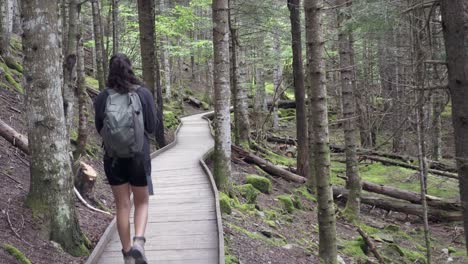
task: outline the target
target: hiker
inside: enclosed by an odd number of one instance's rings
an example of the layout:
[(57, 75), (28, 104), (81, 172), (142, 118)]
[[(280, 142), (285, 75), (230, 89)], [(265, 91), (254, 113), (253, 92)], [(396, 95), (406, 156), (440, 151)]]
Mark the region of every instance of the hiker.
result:
[[(158, 122), (156, 117), (154, 100), (150, 92), (134, 74), (130, 60), (123, 54), (116, 54), (110, 59), (109, 73), (107, 81), (107, 88), (98, 95), (94, 102), (95, 110), (95, 125), (102, 138), (105, 152), (104, 157), (104, 170), (114, 196), (116, 204), (117, 227), (122, 246), (122, 252), (126, 264), (146, 264), (147, 261), (144, 250), (146, 240), (144, 236), (147, 223), (149, 195), (154, 194), (151, 179), (151, 161), (148, 135), (155, 133)], [(130, 231), (131, 192), (133, 193), (135, 234), (132, 246)]]

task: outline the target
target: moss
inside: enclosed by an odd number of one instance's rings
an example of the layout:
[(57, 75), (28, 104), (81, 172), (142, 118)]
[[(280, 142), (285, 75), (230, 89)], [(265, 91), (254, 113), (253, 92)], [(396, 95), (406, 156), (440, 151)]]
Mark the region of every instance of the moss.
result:
[(303, 198), (311, 202), (316, 202), (316, 198), (308, 191), (307, 186), (301, 186), (303, 187), (296, 188), (294, 191), (294, 192), (296, 195), (300, 195)]
[[(227, 253), (226, 253), (225, 254), (225, 264), (239, 264), (239, 260), (234, 256)], [(226, 251), (225, 249), (225, 253)]]
[(269, 194), (272, 190), (272, 184), (270, 180), (268, 178), (257, 175), (247, 175), (246, 178), (246, 183), (251, 185), (258, 190), (263, 193)]
[(295, 208), (298, 209), (303, 209), (302, 201), (301, 200), (299, 196), (295, 195), (292, 196), (292, 201)]
[(230, 223), (225, 224), (230, 228), (234, 230), (247, 236), (252, 239), (261, 241), (267, 244), (274, 246), (282, 246), (287, 244), (285, 240), (284, 239), (272, 238), (268, 238), (263, 235), (260, 234), (255, 232), (251, 232), (248, 230)]
[(294, 203), (291, 196), (289, 195), (281, 195), (276, 198), (281, 202), (282, 207), (286, 212), (290, 213), (294, 212), (295, 208)]
[(85, 78), (85, 84), (96, 90), (99, 90), (99, 81), (97, 79), (87, 76)]
[(282, 155), (279, 155), (269, 150), (267, 150), (267, 154), (265, 158), (267, 160), (273, 163), (273, 164), (286, 166), (289, 167), (295, 167), (297, 163), (296, 159), (287, 157)]
[(77, 130), (72, 129), (71, 131), (70, 129), (70, 140), (74, 141), (76, 142), (78, 138), (78, 134)]
[(425, 255), (419, 252), (404, 248), (401, 248), (401, 250), (406, 259), (410, 260), (412, 264), (413, 263), (417, 263), (424, 264), (426, 263), (426, 260)]
[(20, 250), (13, 246), (9, 244), (4, 244), (6, 245), (3, 245), (4, 250), (8, 252), (11, 255), (15, 257), (17, 261), (23, 264), (30, 264), (32, 263)]
[(210, 108), (209, 104), (203, 101), (201, 102), (202, 106), (202, 109), (205, 110), (209, 110)]
[(12, 58), (10, 57), (5, 59), (5, 63), (9, 68), (14, 70), (21, 74), (23, 73), (23, 69), (22, 65)]
[(220, 206), (221, 212), (225, 214), (231, 214), (232, 210), (231, 205), (231, 198), (226, 194), (222, 192), (219, 192)]
[(357, 224), (366, 234), (371, 235), (373, 235), (379, 233), (380, 231), (379, 229), (372, 227), (363, 223), (359, 223)]
[(343, 253), (347, 256), (351, 256), (355, 258), (362, 259), (367, 259), (367, 257), (363, 250), (366, 246), (365, 243), (361, 237), (360, 237), (355, 240), (344, 243)]
[(265, 210), (264, 212), (267, 220), (276, 220), (278, 217), (278, 213), (274, 210)]
[(0, 63), (0, 66), (3, 70), (5, 77), (6, 81), (11, 85), (19, 92), (22, 94), (24, 94), (24, 90), (22, 86), (15, 80), (11, 72), (9, 67), (5, 64), (4, 63)]
[(278, 112), (278, 117), (281, 118), (291, 117), (295, 117), (296, 113), (296, 110), (294, 109), (279, 109)]
[(255, 203), (257, 197), (260, 192), (251, 184), (247, 184), (243, 185), (237, 186), (234, 187), (236, 192), (240, 194), (242, 197), (246, 199), (247, 203)]
[(164, 124), (165, 128), (170, 129), (174, 129), (179, 125), (180, 121), (177, 116), (173, 111), (163, 111), (164, 115)]

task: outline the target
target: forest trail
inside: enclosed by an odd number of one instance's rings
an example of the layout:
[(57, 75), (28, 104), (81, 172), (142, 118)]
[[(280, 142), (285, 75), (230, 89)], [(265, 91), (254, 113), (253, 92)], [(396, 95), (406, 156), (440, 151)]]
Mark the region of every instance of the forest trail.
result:
[[(218, 227), (219, 214), (216, 209), (216, 200), (212, 182), (203, 169), (200, 162), (204, 154), (215, 145), (207, 121), (202, 118), (203, 114), (182, 117), (182, 124), (178, 133), (176, 145), (153, 158), (152, 163), (152, 173), (155, 195), (150, 197), (149, 217), (146, 234), (147, 242), (145, 248), (149, 263), (166, 263), (174, 264), (178, 263), (191, 264), (214, 264), (220, 262), (220, 255), (224, 257), (223, 249), (218, 245), (223, 245), (222, 232)], [(115, 226), (111, 232), (106, 231), (87, 263), (112, 264), (123, 263), (120, 241)], [(133, 226), (133, 216), (131, 222)]]

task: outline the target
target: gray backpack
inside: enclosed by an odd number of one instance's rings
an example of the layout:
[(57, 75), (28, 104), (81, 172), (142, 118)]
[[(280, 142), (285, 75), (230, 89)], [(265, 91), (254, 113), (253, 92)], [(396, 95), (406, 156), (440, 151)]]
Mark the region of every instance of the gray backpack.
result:
[(103, 128), (100, 133), (102, 137), (107, 155), (114, 158), (129, 158), (133, 157), (137, 154), (142, 152), (144, 139), (144, 125), (142, 107), (140, 99), (138, 95), (135, 91), (131, 91), (125, 94), (120, 94), (112, 89), (108, 89), (109, 96), (107, 97), (104, 122)]

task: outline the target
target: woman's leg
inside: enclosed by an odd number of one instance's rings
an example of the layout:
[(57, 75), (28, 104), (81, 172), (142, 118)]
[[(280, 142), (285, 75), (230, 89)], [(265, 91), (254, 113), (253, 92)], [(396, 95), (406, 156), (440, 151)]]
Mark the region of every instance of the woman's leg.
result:
[(134, 217), (135, 233), (135, 237), (144, 237), (145, 232), (147, 223), (148, 215), (148, 207), (149, 195), (147, 186), (142, 187), (132, 186), (133, 197), (135, 206)]
[(111, 186), (114, 196), (116, 204), (117, 216), (117, 227), (123, 250), (127, 253), (131, 248), (130, 222), (130, 212), (131, 208), (130, 197), (130, 188), (128, 183), (124, 184)]

